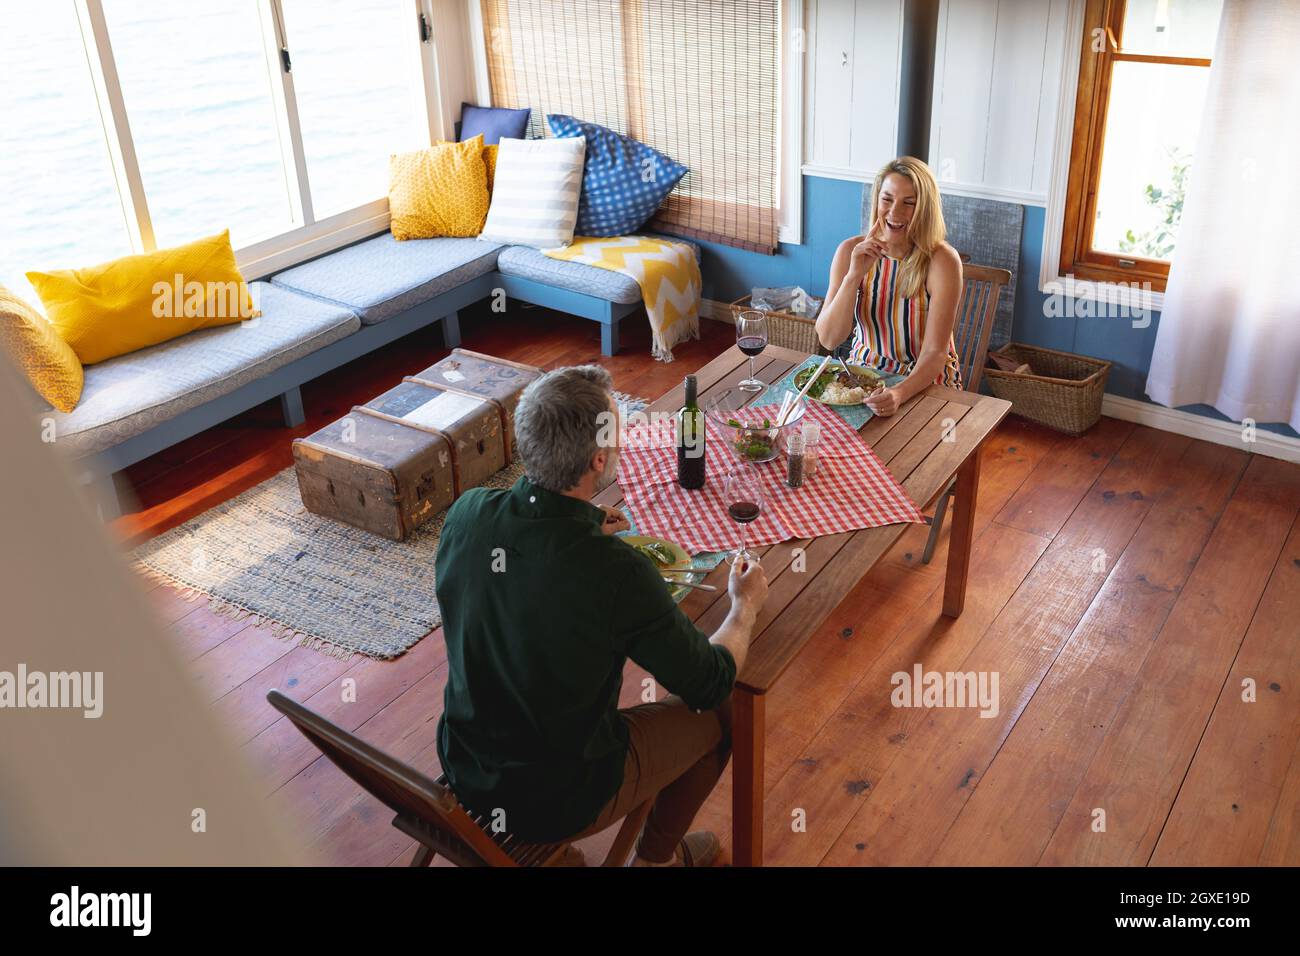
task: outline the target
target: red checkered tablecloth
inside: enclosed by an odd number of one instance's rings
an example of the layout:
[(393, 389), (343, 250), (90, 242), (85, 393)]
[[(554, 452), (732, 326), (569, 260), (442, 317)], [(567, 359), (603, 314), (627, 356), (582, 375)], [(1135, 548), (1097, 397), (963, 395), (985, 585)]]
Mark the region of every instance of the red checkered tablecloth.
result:
[[(733, 549), (740, 543), (740, 528), (728, 515), (724, 491), (726, 474), (737, 466), (755, 470), (761, 477), (764, 498), (762, 515), (745, 528), (745, 543), (752, 547), (904, 522), (923, 522), (920, 511), (859, 434), (831, 410), (817, 403), (809, 403), (804, 421), (815, 420), (822, 426), (817, 472), (797, 489), (786, 485), (787, 463), (784, 451), (775, 461), (757, 465), (741, 464), (731, 446), (730, 430), (707, 419), (706, 486), (693, 492), (682, 489), (676, 482), (675, 422), (668, 420), (633, 420), (624, 431), (618, 478), (638, 532), (676, 542), (692, 554)], [(776, 418), (776, 405), (752, 410)]]

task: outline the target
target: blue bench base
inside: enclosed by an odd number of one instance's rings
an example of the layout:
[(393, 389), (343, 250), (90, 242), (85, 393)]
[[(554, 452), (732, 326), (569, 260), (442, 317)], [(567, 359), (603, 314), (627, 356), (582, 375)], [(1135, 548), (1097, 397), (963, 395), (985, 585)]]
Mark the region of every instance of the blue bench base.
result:
[(486, 274), (379, 324), (364, 326), (352, 334), (288, 364), (229, 393), (187, 411), (121, 443), (90, 456), (80, 462), (81, 482), (93, 486), (95, 500), (102, 518), (107, 521), (122, 514), (123, 505), (130, 505), (129, 489), (119, 471), (271, 399), (279, 398), (286, 427), (296, 427), (305, 421), (300, 385), (423, 327), (441, 321), (445, 347), (453, 348), (461, 343), (457, 310), (488, 296), (494, 286), (492, 274)]
[(641, 303), (626, 304), (613, 302), (571, 290), (548, 285), (531, 279), (494, 273), (494, 285), (503, 289), (508, 297), (597, 321), (601, 326), (602, 355), (613, 356), (619, 349), (619, 320), (641, 308)]
[(601, 325), (601, 354), (612, 357), (619, 349), (619, 321), (642, 305), (615, 303), (597, 297), (494, 271), (483, 275), (389, 319), (363, 327), (352, 334), (225, 395), (187, 411), (121, 443), (84, 459), (81, 463), (81, 481), (91, 486), (101, 517), (107, 521), (120, 515), (132, 502), (131, 488), (121, 470), (273, 398), (279, 399), (285, 426), (293, 429), (305, 421), (300, 385), (423, 327), (440, 321), (446, 348), (453, 348), (461, 344), (458, 310), (502, 291), (511, 298), (594, 320)]

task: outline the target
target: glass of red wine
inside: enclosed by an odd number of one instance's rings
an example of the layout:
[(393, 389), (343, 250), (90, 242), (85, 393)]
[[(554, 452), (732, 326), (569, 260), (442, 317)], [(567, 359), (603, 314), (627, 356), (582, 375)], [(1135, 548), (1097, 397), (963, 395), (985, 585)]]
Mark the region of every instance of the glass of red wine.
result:
[(725, 477), (724, 496), (727, 503), (729, 516), (740, 526), (740, 547), (731, 560), (746, 563), (757, 561), (759, 557), (746, 547), (745, 526), (759, 517), (762, 512), (763, 500), (763, 490), (758, 471), (754, 466), (738, 465)]
[(766, 384), (757, 379), (754, 367), (754, 357), (763, 352), (768, 342), (768, 326), (766, 313), (755, 310), (748, 310), (738, 313), (736, 324), (737, 346), (749, 357), (750, 371), (749, 378), (741, 381), (738, 386), (743, 392), (758, 392), (764, 388)]

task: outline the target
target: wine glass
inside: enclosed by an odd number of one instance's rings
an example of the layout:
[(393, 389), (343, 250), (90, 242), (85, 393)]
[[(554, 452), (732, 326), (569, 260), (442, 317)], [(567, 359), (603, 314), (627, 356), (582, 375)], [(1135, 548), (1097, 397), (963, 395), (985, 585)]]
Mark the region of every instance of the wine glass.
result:
[(731, 561), (752, 562), (758, 560), (758, 556), (746, 548), (745, 526), (761, 516), (764, 497), (761, 480), (757, 469), (752, 466), (739, 465), (727, 474), (724, 485), (724, 497), (727, 503), (729, 516), (740, 526), (740, 546)]
[(764, 388), (765, 384), (757, 379), (754, 367), (754, 357), (761, 353), (768, 343), (768, 326), (766, 313), (755, 310), (745, 310), (737, 316), (736, 325), (737, 345), (749, 358), (750, 372), (749, 377), (737, 384), (741, 390), (747, 392), (758, 392)]

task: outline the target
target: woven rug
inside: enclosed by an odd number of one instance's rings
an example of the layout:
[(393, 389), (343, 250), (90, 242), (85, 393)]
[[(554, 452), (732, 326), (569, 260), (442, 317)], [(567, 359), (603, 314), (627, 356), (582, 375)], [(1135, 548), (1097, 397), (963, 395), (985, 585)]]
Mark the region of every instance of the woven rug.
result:
[[(435, 559), (445, 511), (428, 521), (404, 542), (394, 542), (305, 511), (293, 468), (289, 468), (234, 498), (135, 548), (132, 555), (143, 574), (176, 588), (193, 601), (206, 597), (215, 614), (250, 620), (273, 636), (344, 659), (356, 653), (383, 660), (398, 657), (441, 623), (435, 592)], [(517, 460), (484, 483), (485, 488), (509, 488), (524, 473)], [(617, 393), (625, 412), (643, 408), (646, 402)]]

